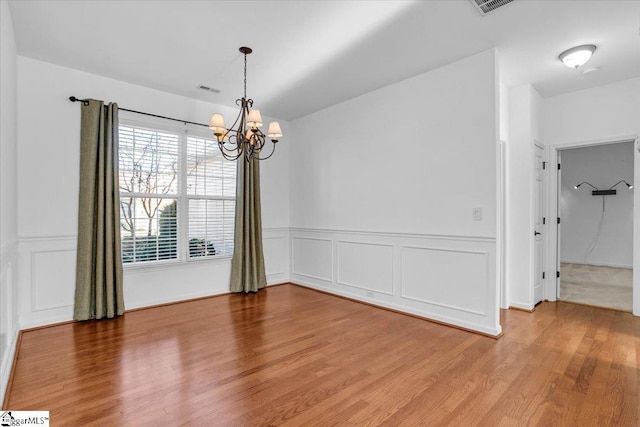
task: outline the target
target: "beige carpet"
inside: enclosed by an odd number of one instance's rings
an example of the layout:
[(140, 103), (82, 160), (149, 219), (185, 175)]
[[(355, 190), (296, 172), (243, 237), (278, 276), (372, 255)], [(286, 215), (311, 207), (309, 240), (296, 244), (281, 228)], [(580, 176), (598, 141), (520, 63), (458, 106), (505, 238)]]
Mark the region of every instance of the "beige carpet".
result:
[(604, 307), (632, 312), (632, 269), (607, 267), (582, 264), (562, 263), (560, 281), (560, 300)]

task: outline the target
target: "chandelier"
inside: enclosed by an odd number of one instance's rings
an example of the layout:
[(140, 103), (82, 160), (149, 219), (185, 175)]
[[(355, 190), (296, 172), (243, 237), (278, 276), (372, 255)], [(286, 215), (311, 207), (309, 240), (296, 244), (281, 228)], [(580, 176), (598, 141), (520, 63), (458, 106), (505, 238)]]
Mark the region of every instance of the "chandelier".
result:
[[(247, 80), (247, 55), (252, 53), (252, 49), (247, 47), (240, 47), (239, 51), (244, 55), (244, 96), (235, 102), (240, 107), (240, 111), (231, 128), (226, 128), (222, 114), (214, 113), (211, 118), (209, 126), (216, 138), (221, 152), (225, 159), (233, 161), (243, 156), (249, 163), (254, 159), (265, 160), (273, 155), (278, 138), (282, 136), (282, 132), (278, 122), (270, 122), (266, 135), (259, 129), (263, 124), (259, 109), (253, 109), (253, 100), (247, 98), (246, 84)], [(260, 157), (265, 149), (266, 136), (270, 138), (272, 143), (271, 152), (264, 157)]]

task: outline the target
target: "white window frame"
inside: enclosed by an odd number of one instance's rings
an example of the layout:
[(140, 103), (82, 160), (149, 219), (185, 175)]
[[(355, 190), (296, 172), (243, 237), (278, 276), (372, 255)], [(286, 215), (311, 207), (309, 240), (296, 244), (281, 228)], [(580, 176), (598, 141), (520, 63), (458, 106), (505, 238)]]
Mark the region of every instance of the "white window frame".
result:
[[(133, 113), (127, 115), (120, 111), (119, 126), (139, 128), (154, 131), (164, 131), (179, 134), (178, 161), (177, 194), (166, 194), (167, 198), (176, 199), (178, 204), (177, 219), (177, 258), (171, 259), (122, 263), (125, 269), (137, 269), (158, 268), (163, 266), (180, 265), (199, 262), (213, 262), (228, 261), (233, 255), (231, 254), (195, 257), (189, 257), (189, 223), (188, 208), (189, 200), (236, 200), (236, 196), (205, 196), (189, 195), (187, 191), (187, 137), (191, 136), (214, 140), (212, 135), (208, 128), (192, 125), (176, 125), (165, 120), (150, 117), (145, 120), (139, 120), (137, 114), (132, 118)], [(147, 194), (125, 193), (134, 196), (141, 196)]]

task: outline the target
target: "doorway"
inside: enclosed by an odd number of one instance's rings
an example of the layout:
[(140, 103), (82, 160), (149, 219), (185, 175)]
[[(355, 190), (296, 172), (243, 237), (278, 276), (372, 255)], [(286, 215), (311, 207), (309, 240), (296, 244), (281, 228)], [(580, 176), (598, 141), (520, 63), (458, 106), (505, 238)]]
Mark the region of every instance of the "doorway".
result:
[(631, 312), (633, 308), (633, 276), (634, 166), (634, 141), (627, 141), (582, 147), (558, 149), (559, 164), (557, 184), (558, 227), (557, 232), (557, 263), (559, 275), (556, 290), (557, 299), (565, 301), (604, 307)]

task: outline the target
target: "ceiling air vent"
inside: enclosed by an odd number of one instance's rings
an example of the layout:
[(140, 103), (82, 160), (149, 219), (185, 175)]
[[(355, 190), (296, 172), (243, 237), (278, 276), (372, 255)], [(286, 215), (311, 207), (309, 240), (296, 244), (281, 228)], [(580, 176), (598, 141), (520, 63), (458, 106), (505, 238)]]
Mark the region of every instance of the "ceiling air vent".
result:
[(203, 85), (198, 85), (197, 88), (203, 90), (211, 92), (216, 94), (221, 92), (220, 90)]
[(515, 0), (470, 0), (471, 2), (481, 14), (484, 16), (497, 9), (510, 3)]

